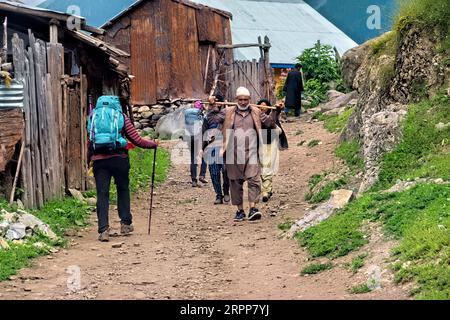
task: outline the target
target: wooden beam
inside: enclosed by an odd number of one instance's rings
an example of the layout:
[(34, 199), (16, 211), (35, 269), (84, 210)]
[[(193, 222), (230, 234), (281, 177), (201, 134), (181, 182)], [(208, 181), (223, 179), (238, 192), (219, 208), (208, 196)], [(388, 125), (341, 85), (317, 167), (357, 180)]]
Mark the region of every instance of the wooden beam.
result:
[(264, 44), (255, 43), (251, 44), (239, 44), (229, 45), (231, 44), (217, 45), (218, 50), (219, 49), (233, 49), (240, 48), (255, 47), (259, 47), (265, 49), (269, 48), (272, 46), (269, 44)]
[(58, 43), (58, 26), (55, 24), (50, 24), (50, 43), (54, 43), (54, 44)]
[(82, 25), (81, 29), (94, 34), (99, 35), (104, 35), (106, 30), (98, 28), (84, 24), (85, 25)]

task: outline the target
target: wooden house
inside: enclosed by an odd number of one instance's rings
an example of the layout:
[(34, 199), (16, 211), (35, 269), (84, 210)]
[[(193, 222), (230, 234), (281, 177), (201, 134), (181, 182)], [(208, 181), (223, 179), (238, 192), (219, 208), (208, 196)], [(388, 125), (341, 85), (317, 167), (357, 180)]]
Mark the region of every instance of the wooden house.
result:
[[(0, 20), (7, 26), (2, 38), (7, 48), (2, 60), (3, 67), (7, 68), (5, 61), (12, 62), (11, 75), (15, 81), (23, 85), (23, 108), (1, 108), (2, 103), (0, 94), (0, 123), (9, 123), (8, 131), (0, 130), (0, 161), (5, 165), (0, 168), (0, 183), (3, 187), (3, 193), (8, 196), (12, 188), (11, 179), (18, 166), (21, 172), (18, 184), (23, 192), (22, 199), (27, 207), (40, 207), (48, 200), (61, 197), (70, 188), (85, 190), (88, 184), (86, 154), (87, 135), (86, 123), (89, 112), (89, 100), (94, 101), (102, 94), (110, 94), (121, 95), (128, 99), (129, 91), (129, 80), (126, 66), (120, 63), (120, 59), (127, 59), (129, 54), (88, 34), (102, 35), (103, 31), (86, 25), (83, 18), (9, 2), (0, 2)], [(21, 147), (16, 143), (22, 141)]]
[(206, 98), (216, 82), (223, 93), (233, 60), (232, 50), (220, 50), (218, 46), (231, 44), (230, 13), (184, 0), (140, 0), (102, 26), (105, 32), (101, 39), (131, 54), (130, 58), (120, 60), (129, 67), (130, 73), (135, 77), (131, 84), (131, 100), (133, 105), (152, 105), (159, 102), (183, 98)]

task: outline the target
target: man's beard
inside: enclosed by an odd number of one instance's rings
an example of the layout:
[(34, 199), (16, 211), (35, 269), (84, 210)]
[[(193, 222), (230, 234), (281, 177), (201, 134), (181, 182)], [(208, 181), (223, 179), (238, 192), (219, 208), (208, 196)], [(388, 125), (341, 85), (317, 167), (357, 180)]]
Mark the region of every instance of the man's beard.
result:
[(242, 106), (238, 104), (238, 109), (241, 111), (247, 111), (249, 108), (249, 104), (248, 104), (244, 107), (242, 107)]

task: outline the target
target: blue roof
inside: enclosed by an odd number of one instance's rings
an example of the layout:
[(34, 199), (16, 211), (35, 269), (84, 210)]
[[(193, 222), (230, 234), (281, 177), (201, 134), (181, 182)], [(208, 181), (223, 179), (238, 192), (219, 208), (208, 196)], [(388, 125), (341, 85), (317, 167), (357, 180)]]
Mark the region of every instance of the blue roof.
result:
[[(270, 50), (270, 62), (274, 65), (289, 65), (297, 63), (296, 59), (305, 49), (313, 47), (318, 40), (323, 44), (333, 45), (341, 55), (358, 44), (310, 6), (301, 0), (191, 0), (191, 1), (224, 10), (230, 12), (233, 16), (231, 23), (233, 44), (252, 43), (257, 43), (259, 36), (263, 37), (267, 35), (272, 46)], [(245, 60), (260, 59), (260, 48), (242, 48), (234, 50), (235, 60)]]
[(48, 0), (39, 5), (39, 7), (56, 11), (73, 13), (71, 12), (76, 6), (81, 10), (76, 14), (85, 18), (88, 25), (99, 27), (114, 17), (119, 13), (127, 8), (138, 0)]
[[(303, 0), (315, 9), (354, 40), (360, 44), (370, 39), (378, 36), (390, 30), (392, 26), (392, 20), (398, 9), (397, 0), (310, 0)], [(369, 7), (373, 5), (379, 6), (381, 16), (381, 29), (369, 29), (366, 22), (374, 11), (367, 12)]]

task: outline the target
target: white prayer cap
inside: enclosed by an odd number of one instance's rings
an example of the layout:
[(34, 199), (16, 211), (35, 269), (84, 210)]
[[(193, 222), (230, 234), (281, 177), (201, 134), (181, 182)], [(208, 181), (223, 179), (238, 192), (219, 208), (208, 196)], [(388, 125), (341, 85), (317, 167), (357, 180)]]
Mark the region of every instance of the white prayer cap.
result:
[(236, 97), (243, 96), (251, 97), (249, 96), (251, 96), (249, 90), (247, 88), (243, 87), (239, 87), (236, 92)]

